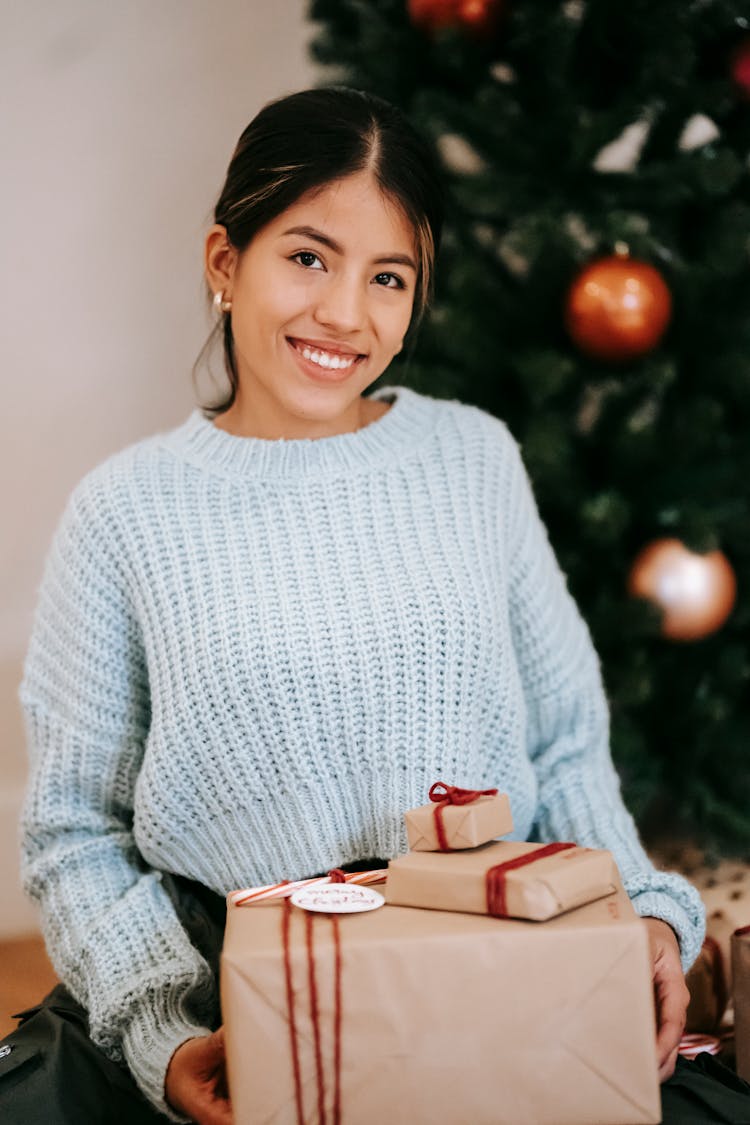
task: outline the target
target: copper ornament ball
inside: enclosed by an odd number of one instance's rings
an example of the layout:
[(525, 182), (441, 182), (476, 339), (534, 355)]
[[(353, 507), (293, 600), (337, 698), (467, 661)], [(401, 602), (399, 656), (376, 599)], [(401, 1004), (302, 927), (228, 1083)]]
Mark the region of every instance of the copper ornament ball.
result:
[(664, 538), (647, 545), (636, 557), (628, 579), (628, 591), (631, 595), (648, 599), (663, 611), (661, 631), (664, 637), (678, 641), (690, 641), (702, 639), (719, 629), (729, 616), (736, 598), (736, 579), (732, 568), (725, 555), (718, 550), (703, 554), (692, 552), (678, 539)]
[(744, 100), (750, 100), (750, 37), (746, 37), (736, 46), (730, 57), (730, 73), (735, 90)]
[(565, 312), (566, 330), (580, 350), (591, 357), (609, 362), (620, 362), (637, 358), (651, 351), (661, 339), (670, 321), (672, 308), (671, 294), (660, 273), (652, 265), (617, 254), (593, 262), (578, 275), (568, 291)]
[(408, 0), (408, 11), (410, 19), (414, 26), (428, 33), (433, 33), (450, 28), (462, 30), (477, 38), (483, 38), (493, 35), (498, 30), (505, 12), (506, 0)]

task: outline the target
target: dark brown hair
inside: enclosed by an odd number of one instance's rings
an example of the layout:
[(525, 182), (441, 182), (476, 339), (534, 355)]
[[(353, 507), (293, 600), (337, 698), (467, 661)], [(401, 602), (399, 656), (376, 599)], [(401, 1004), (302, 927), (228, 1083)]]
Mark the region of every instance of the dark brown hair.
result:
[[(225, 183), (214, 211), (214, 222), (225, 226), (230, 243), (242, 253), (257, 232), (300, 199), (306, 193), (360, 171), (369, 171), (385, 195), (397, 204), (413, 229), (418, 255), (418, 274), (412, 318), (405, 340), (409, 343), (415, 334), (432, 297), (434, 266), (443, 223), (444, 191), (437, 160), (425, 139), (417, 132), (400, 109), (373, 94), (340, 86), (301, 91), (268, 103), (243, 131), (230, 161)], [(230, 312), (224, 314), (200, 355), (204, 355), (217, 333), (223, 337), (224, 364), (230, 385), (228, 397), (207, 408), (216, 415), (229, 409), (236, 398), (238, 379)]]

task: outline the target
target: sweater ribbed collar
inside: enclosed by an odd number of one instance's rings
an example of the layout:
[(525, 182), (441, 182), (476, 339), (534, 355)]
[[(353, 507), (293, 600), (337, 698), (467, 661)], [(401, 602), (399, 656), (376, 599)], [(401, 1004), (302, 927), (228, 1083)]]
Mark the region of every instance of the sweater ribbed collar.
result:
[(200, 409), (194, 410), (184, 424), (165, 435), (167, 445), (187, 460), (224, 476), (250, 476), (256, 479), (289, 478), (313, 475), (350, 473), (392, 463), (395, 458), (411, 452), (433, 430), (435, 400), (402, 386), (380, 388), (371, 397), (378, 400), (392, 400), (392, 405), (384, 415), (357, 431), (316, 439), (265, 439), (232, 435), (216, 426)]

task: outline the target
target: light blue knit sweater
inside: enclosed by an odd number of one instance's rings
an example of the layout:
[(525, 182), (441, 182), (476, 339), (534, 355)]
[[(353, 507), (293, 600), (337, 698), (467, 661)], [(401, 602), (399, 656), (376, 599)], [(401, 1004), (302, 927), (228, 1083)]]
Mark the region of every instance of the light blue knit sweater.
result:
[(596, 655), (548, 543), (516, 445), (503, 423), (472, 407), (428, 398), (398, 386), (380, 391), (395, 402), (386, 414), (359, 432), (315, 440), (271, 441), (230, 436), (196, 410), (178, 429), (139, 442), (101, 464), (73, 491), (47, 560), (21, 692), (33, 765), (24, 818), (23, 867), (26, 889), (41, 905), (48, 948), (58, 974), (89, 1010), (92, 1036), (109, 1054), (125, 1060), (145, 1093), (164, 1113), (163, 1082), (169, 1058), (180, 1042), (199, 1031), (186, 1009), (209, 1011), (216, 998), (206, 963), (189, 943), (160, 881), (160, 869), (190, 876), (218, 892), (310, 874), (362, 857), (391, 857), (406, 848), (402, 812), (423, 802), (433, 780), (509, 792), (518, 839), (571, 840), (612, 849), (638, 913), (667, 920), (678, 933), (685, 967), (693, 961), (703, 938), (703, 908), (697, 894), (682, 878), (653, 869), (622, 803), (608, 748), (608, 713)]

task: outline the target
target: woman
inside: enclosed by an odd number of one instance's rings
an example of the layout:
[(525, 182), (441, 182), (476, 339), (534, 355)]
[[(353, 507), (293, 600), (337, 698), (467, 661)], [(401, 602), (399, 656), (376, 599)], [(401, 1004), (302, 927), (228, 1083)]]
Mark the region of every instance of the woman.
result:
[[(428, 303), (441, 224), (441, 186), (431, 153), (397, 109), (364, 93), (337, 88), (302, 92), (266, 105), (239, 139), (206, 241), (206, 275), (219, 320), (231, 390), (225, 400), (107, 460), (76, 487), (56, 534), (47, 564), (21, 691), (33, 761), (22, 843), (25, 886), (41, 906), (50, 956), (68, 990), (57, 994), (57, 1008), (77, 1009), (92, 1074), (116, 1074), (119, 1092), (101, 1117), (78, 1108), (77, 1120), (229, 1122), (211, 934), (221, 933), (221, 896), (234, 887), (302, 876), (403, 850), (402, 812), (422, 801), (431, 781), (499, 786), (510, 794), (518, 838), (565, 839), (612, 848), (633, 903), (649, 929), (659, 1016), (658, 1051), (662, 1079), (673, 1073), (687, 999), (682, 973), (701, 947), (704, 915), (698, 895), (682, 878), (653, 869), (623, 805), (608, 748), (608, 718), (597, 658), (549, 546), (516, 445), (502, 423), (472, 407), (431, 399), (399, 386), (364, 395), (414, 333)], [(46, 1098), (44, 1122), (72, 1119), (56, 1108), (81, 1085), (71, 1080)], [(48, 1001), (15, 1035), (39, 1021), (66, 1020)], [(28, 1122), (35, 1081), (14, 1085)]]

